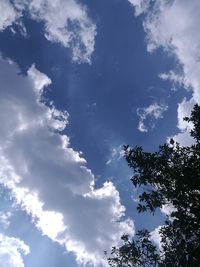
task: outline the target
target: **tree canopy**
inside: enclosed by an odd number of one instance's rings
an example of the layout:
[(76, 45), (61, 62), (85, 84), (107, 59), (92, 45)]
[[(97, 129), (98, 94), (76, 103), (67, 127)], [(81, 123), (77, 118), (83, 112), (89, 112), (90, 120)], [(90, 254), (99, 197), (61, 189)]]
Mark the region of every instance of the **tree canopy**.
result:
[(161, 239), (159, 249), (152, 241), (151, 236), (148, 230), (139, 230), (132, 240), (127, 236), (122, 236), (123, 246), (116, 248), (112, 248), (111, 256), (108, 260), (110, 267), (135, 267), (133, 266), (142, 267), (150, 266), (161, 267), (200, 267), (200, 106), (195, 105), (190, 117), (183, 119), (193, 124), (193, 128), (190, 135), (194, 138), (194, 145), (183, 147), (178, 144), (172, 138), (169, 143), (159, 146), (158, 151), (152, 153), (144, 151), (142, 147), (137, 147), (131, 148), (128, 146), (124, 146), (125, 158), (129, 166), (133, 171), (133, 176), (131, 179), (133, 186), (138, 188), (142, 187), (143, 191), (139, 196), (139, 203), (137, 207), (138, 212), (149, 212), (154, 214), (155, 210), (169, 204), (173, 207), (170, 216), (166, 216), (165, 224), (159, 228), (159, 232)]

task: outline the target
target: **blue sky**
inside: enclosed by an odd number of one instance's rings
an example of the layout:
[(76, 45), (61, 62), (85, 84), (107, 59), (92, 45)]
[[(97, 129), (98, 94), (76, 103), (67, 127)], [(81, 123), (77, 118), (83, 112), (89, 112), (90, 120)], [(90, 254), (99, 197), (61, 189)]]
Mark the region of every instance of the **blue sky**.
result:
[(147, 151), (152, 151), (172, 137), (183, 145), (192, 144), (188, 133), (191, 126), (184, 123), (181, 118), (189, 115), (194, 103), (200, 103), (199, 55), (200, 37), (198, 28), (200, 4), (198, 0), (100, 0), (58, 0), (54, 2), (50, 0), (1, 0), (0, 5), (0, 70), (0, 119), (1, 123), (0, 138), (0, 182), (1, 186), (0, 219), (0, 261), (3, 267), (61, 267), (66, 266), (75, 267), (80, 265), (93, 266), (105, 266), (104, 251), (119, 243), (123, 232), (133, 236), (135, 230), (146, 227), (151, 231), (163, 223), (167, 207), (152, 216), (147, 214), (139, 215), (136, 210), (138, 192), (131, 185), (130, 178), (132, 174), (123, 157), (122, 148), (124, 144), (143, 146)]

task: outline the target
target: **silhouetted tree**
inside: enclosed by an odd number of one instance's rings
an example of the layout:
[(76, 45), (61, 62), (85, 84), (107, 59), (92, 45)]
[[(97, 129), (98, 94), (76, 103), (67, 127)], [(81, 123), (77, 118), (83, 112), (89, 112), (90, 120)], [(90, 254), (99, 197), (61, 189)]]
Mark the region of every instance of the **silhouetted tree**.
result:
[(128, 236), (122, 236), (123, 244), (120, 248), (113, 247), (111, 256), (108, 260), (110, 267), (131, 267), (135, 266), (140, 267), (152, 266), (157, 267), (200, 267), (200, 106), (195, 105), (190, 117), (183, 120), (193, 123), (194, 127), (191, 131), (191, 135), (195, 141), (194, 145), (182, 147), (172, 139), (169, 144), (160, 145), (158, 151), (153, 153), (145, 152), (142, 147), (131, 148), (127, 146), (124, 147), (126, 161), (133, 171), (132, 184), (137, 188), (142, 187), (143, 190), (139, 197), (139, 203), (137, 207), (138, 212), (143, 212), (147, 211), (154, 213), (156, 209), (169, 204), (173, 207), (171, 215), (166, 218), (165, 225), (158, 230), (161, 237), (160, 250), (151, 242), (150, 233), (146, 230), (139, 231), (133, 240), (129, 240)]

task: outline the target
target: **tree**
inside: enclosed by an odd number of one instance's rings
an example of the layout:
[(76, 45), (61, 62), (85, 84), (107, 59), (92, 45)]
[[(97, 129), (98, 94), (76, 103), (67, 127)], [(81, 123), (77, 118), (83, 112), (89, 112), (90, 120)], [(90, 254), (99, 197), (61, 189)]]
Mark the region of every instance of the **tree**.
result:
[(191, 134), (195, 141), (193, 145), (185, 147), (181, 146), (172, 139), (169, 144), (160, 145), (158, 151), (153, 153), (145, 152), (142, 147), (131, 148), (128, 146), (124, 146), (125, 156), (128, 165), (133, 171), (133, 176), (131, 179), (134, 187), (142, 187), (143, 191), (139, 196), (139, 203), (137, 207), (138, 212), (144, 212), (148, 211), (154, 214), (155, 210), (169, 204), (173, 206), (173, 210), (170, 216), (166, 217), (165, 225), (160, 228), (159, 233), (161, 237), (160, 250), (151, 242), (150, 233), (146, 230), (139, 231), (132, 241), (126, 236), (122, 236), (123, 244), (121, 247), (112, 249), (111, 256), (108, 260), (110, 267), (131, 267), (135, 266), (140, 267), (152, 266), (157, 267), (200, 267), (200, 106), (195, 105), (190, 118), (183, 118), (194, 125)]

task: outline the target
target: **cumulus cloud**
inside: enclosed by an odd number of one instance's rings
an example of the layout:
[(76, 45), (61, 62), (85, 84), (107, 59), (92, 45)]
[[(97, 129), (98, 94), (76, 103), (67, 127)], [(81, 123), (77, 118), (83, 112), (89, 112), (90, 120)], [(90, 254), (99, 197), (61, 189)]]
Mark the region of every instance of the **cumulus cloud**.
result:
[(29, 254), (29, 247), (21, 240), (17, 238), (13, 237), (9, 237), (4, 235), (0, 233), (0, 261), (1, 267), (24, 267), (24, 265), (22, 255), (25, 255)]
[(40, 229), (42, 233), (66, 247), (68, 251), (74, 252), (79, 262), (86, 262), (90, 261), (94, 263), (101, 262), (103, 257), (103, 251), (118, 243), (123, 233), (133, 234), (133, 222), (128, 219), (123, 219), (125, 208), (121, 205), (119, 193), (111, 182), (106, 182), (101, 188), (95, 189), (94, 184), (94, 177), (92, 173), (86, 166), (86, 160), (77, 152), (70, 147), (69, 137), (58, 132), (64, 129), (67, 123), (68, 114), (57, 110), (52, 104), (47, 106), (40, 101), (44, 87), (51, 84), (50, 79), (36, 69), (34, 65), (28, 70), (27, 76), (18, 75), (19, 71), (17, 65), (0, 60), (1, 69), (0, 78), (0, 118), (1, 122), (0, 139), (0, 183), (9, 189), (13, 198), (25, 211), (31, 215), (36, 226)]
[[(149, 129), (153, 129), (155, 126), (157, 119), (162, 118), (163, 118), (163, 112), (167, 110), (168, 106), (165, 104), (159, 104), (155, 102), (154, 103), (145, 108), (137, 108), (137, 114), (139, 117), (140, 118), (138, 126), (138, 130), (142, 132), (148, 132)], [(148, 125), (148, 126), (146, 125), (147, 123)]]
[[(169, 73), (162, 74), (160, 78), (168, 79), (184, 87), (192, 92), (192, 97), (190, 101), (188, 101), (188, 105), (196, 103), (200, 104), (200, 78), (199, 74), (200, 70), (200, 49), (199, 51), (200, 43), (200, 34), (199, 30), (200, 16), (200, 1), (196, 0), (191, 1), (183, 0), (175, 0), (171, 1), (165, 0), (162, 1), (158, 0), (154, 0), (149, 8), (136, 13), (146, 12), (144, 18), (143, 24), (147, 35), (147, 49), (151, 52), (160, 47), (172, 55), (174, 55), (177, 60), (179, 69), (181, 68), (181, 72), (177, 73), (172, 69)], [(183, 142), (190, 142), (190, 140), (187, 141), (189, 134), (187, 131), (184, 135), (180, 127), (180, 134), (176, 137)], [(137, 10), (141, 5), (146, 5), (146, 0), (141, 1), (132, 1), (133, 5)], [(179, 111), (181, 107), (186, 107), (186, 103), (184, 99), (183, 102), (179, 104), (178, 117), (178, 121), (183, 120)]]
[(26, 31), (22, 22), (21, 24), (17, 19), (21, 17), (21, 22), (23, 18), (22, 15), (24, 11), (34, 20), (43, 22), (45, 25), (44, 35), (50, 41), (59, 43), (63, 46), (72, 48), (73, 61), (91, 63), (91, 56), (94, 50), (96, 30), (96, 25), (88, 18), (86, 7), (74, 0), (58, 0), (54, 1), (48, 0), (30, 0), (26, 1), (22, 0), (13, 0), (12, 3), (8, 0), (2, 0), (0, 3), (0, 9), (2, 15), (0, 19), (0, 30), (3, 30), (14, 23), (16, 23), (21, 29), (24, 34)]

